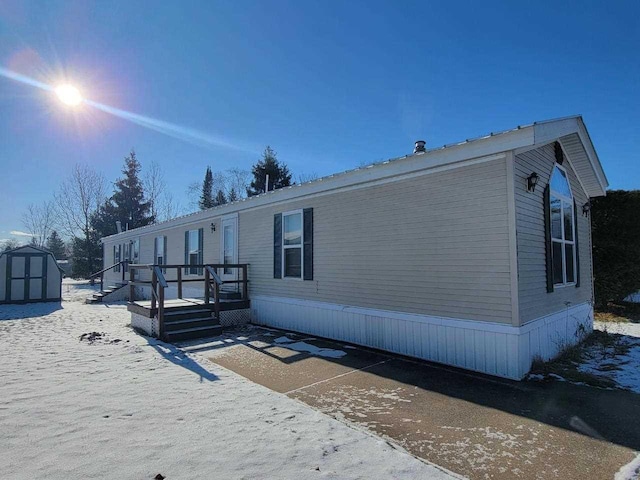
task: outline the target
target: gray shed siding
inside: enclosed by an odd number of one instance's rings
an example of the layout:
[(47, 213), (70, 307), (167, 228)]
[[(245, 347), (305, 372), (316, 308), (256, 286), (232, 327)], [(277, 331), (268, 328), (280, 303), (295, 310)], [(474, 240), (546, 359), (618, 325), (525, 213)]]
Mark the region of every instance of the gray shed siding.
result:
[[(503, 158), (486, 162), (378, 185), (293, 201), (239, 213), (239, 262), (250, 264), (250, 295), (277, 296), (428, 315), (485, 321), (511, 323), (511, 310), (506, 162)], [(313, 208), (314, 224), (314, 280), (273, 279), (273, 232), (274, 214), (302, 208)]]
[[(571, 165), (565, 160), (563, 164), (567, 170), (573, 195), (577, 203), (578, 209), (576, 222), (578, 230), (580, 273), (580, 287), (571, 286), (556, 288), (549, 294), (546, 289), (545, 234), (543, 196), (555, 162), (554, 145), (550, 144), (515, 156), (515, 180), (516, 219), (517, 231), (519, 312), (521, 324), (566, 308), (569, 301), (571, 306), (590, 301), (593, 296), (591, 246), (591, 233), (590, 218), (582, 215), (581, 206), (589, 199), (581, 186)], [(527, 192), (526, 179), (534, 170), (540, 177), (534, 193)]]

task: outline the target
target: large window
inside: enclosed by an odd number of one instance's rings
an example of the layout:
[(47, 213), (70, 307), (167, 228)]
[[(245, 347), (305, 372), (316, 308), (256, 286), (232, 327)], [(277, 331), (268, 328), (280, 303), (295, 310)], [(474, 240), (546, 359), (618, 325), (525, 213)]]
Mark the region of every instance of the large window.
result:
[(566, 171), (562, 167), (555, 165), (550, 182), (550, 214), (552, 258), (552, 268), (553, 284), (559, 286), (572, 284), (576, 283), (576, 256), (575, 231), (574, 202)]
[[(188, 265), (197, 265), (202, 264), (202, 245), (203, 229), (199, 229), (197, 230), (190, 230), (185, 233), (185, 263)], [(185, 273), (192, 275), (200, 275), (203, 273), (203, 269), (195, 266), (185, 268)]]
[(283, 240), (282, 244), (283, 252), (282, 256), (284, 276), (294, 278), (302, 278), (302, 252), (303, 240), (302, 217), (302, 211), (298, 211), (283, 214), (282, 229), (282, 236)]

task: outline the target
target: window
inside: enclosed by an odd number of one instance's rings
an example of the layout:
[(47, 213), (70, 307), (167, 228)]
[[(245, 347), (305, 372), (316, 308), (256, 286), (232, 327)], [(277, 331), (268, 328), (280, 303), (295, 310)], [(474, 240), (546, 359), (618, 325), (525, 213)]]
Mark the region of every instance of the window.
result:
[(552, 272), (553, 286), (567, 285), (576, 283), (576, 254), (574, 202), (566, 171), (562, 167), (555, 165), (550, 182), (550, 195), (549, 199), (550, 213)]
[[(198, 265), (203, 263), (202, 255), (203, 251), (202, 252), (203, 229), (199, 229), (197, 230), (190, 230), (185, 232), (185, 264), (190, 265)], [(203, 273), (203, 269), (198, 267), (193, 266), (185, 269), (185, 273), (191, 275), (200, 275)]]
[(294, 278), (302, 278), (302, 248), (303, 242), (302, 219), (302, 211), (287, 213), (283, 214), (282, 229), (283, 247), (283, 252), (282, 256), (284, 276)]
[(113, 248), (113, 262), (114, 264), (118, 264), (114, 269), (115, 272), (120, 272), (121, 268), (119, 263), (121, 260), (121, 246), (119, 245), (114, 245)]
[[(223, 264), (234, 264), (234, 225), (224, 225), (223, 230)], [(232, 274), (232, 269), (225, 267), (223, 273), (226, 274)]]
[(139, 263), (140, 251), (140, 239), (136, 239), (131, 242), (131, 255), (132, 263), (137, 264)]
[[(157, 236), (154, 241), (154, 265), (162, 265), (167, 264), (166, 255), (166, 236)], [(163, 269), (163, 273), (166, 273), (166, 269)]]

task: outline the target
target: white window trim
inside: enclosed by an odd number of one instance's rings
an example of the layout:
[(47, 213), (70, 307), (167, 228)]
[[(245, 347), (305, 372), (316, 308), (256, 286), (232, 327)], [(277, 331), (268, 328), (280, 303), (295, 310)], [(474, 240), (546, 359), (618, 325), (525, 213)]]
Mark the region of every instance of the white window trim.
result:
[(195, 237), (198, 239), (198, 247), (199, 248), (195, 249), (196, 255), (203, 246), (199, 245), (199, 228), (194, 229), (188, 229), (189, 234), (188, 235), (189, 241), (188, 248), (187, 265), (186, 271), (188, 272), (183, 275), (190, 276), (198, 276), (197, 267), (195, 273), (192, 273), (192, 269), (190, 259), (193, 249), (191, 243), (191, 232), (195, 231), (196, 233)]
[[(282, 251), (281, 255), (282, 259), (281, 258), (282, 279), (301, 281), (304, 279), (304, 218), (303, 209), (298, 209), (285, 212), (282, 213), (281, 231), (282, 245), (281, 247)], [(286, 216), (297, 215), (295, 214), (300, 214), (301, 224), (301, 241), (299, 245), (285, 245), (284, 233), (285, 219)], [(299, 277), (287, 276), (285, 268), (285, 249), (289, 249), (292, 248), (300, 248), (301, 268), (301, 273)]]
[[(554, 170), (556, 167), (565, 173), (571, 197), (567, 196), (555, 191), (551, 187), (551, 178), (553, 175), (553, 170), (549, 178), (550, 192), (550, 196), (560, 199), (560, 221), (561, 225), (562, 239), (555, 239), (551, 232), (552, 252), (553, 250), (553, 243), (560, 243), (562, 247), (563, 283), (554, 283), (554, 288), (560, 288), (564, 287), (575, 286), (577, 282), (577, 253), (575, 244), (576, 232), (577, 228), (574, 207), (574, 201), (570, 178), (569, 174), (566, 168), (556, 163), (554, 163)], [(569, 203), (572, 220), (573, 231), (572, 240), (566, 240), (564, 216), (564, 202)], [(574, 282), (567, 282), (566, 255), (566, 251), (565, 247), (566, 243), (572, 245)], [(550, 219), (548, 224), (552, 225), (552, 219)]]

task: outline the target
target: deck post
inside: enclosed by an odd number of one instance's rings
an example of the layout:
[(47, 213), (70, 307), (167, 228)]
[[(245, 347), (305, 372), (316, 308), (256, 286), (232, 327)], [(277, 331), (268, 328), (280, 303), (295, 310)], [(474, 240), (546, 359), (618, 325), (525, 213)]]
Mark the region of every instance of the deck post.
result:
[(157, 286), (157, 276), (155, 270), (156, 269), (152, 269), (152, 285), (151, 306), (151, 310), (154, 310), (156, 307), (156, 294), (158, 293)]
[(182, 286), (182, 268), (178, 266), (177, 271), (177, 283), (178, 281), (177, 290), (177, 295), (179, 299), (183, 299)]
[(103, 291), (104, 289), (104, 271), (100, 276), (100, 291)]
[(158, 322), (158, 335), (161, 340), (164, 340), (164, 308), (165, 298), (164, 300), (165, 294), (164, 289), (161, 285), (158, 293), (159, 297), (158, 306), (157, 316)]
[(130, 279), (129, 284), (129, 302), (133, 303), (135, 299), (135, 295), (134, 274), (134, 270), (136, 269), (130, 268), (129, 269), (129, 275)]
[(242, 299), (245, 300), (248, 298), (248, 277), (247, 279), (248, 274), (247, 265), (243, 263), (242, 268), (242, 277), (243, 281), (242, 290)]
[(215, 317), (219, 322), (220, 316), (220, 307), (219, 290), (219, 286), (218, 282), (214, 282), (214, 307)]
[(210, 301), (210, 280), (211, 282), (210, 273), (208, 269), (209, 268), (205, 268), (204, 273), (205, 274), (204, 291), (205, 304), (209, 305)]

